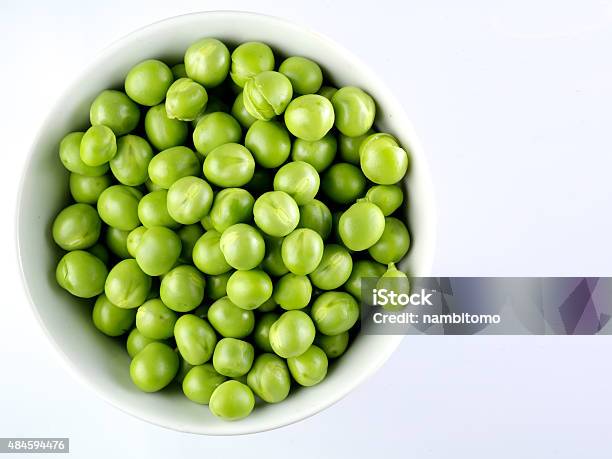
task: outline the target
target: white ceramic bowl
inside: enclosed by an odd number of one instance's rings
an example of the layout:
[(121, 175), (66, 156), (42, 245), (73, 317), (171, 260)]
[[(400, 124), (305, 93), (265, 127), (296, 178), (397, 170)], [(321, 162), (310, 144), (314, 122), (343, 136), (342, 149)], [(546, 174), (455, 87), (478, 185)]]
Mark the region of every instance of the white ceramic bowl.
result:
[(89, 308), (56, 286), (54, 270), (60, 255), (51, 238), (51, 221), (68, 200), (68, 177), (58, 158), (58, 143), (67, 132), (87, 128), (89, 104), (104, 88), (121, 87), (127, 71), (136, 63), (147, 58), (162, 58), (170, 62), (179, 61), (189, 44), (205, 36), (215, 37), (230, 43), (257, 40), (266, 42), (286, 55), (304, 55), (317, 61), (337, 86), (356, 85), (371, 94), (378, 103), (377, 126), (381, 129), (393, 133), (410, 152), (411, 166), (407, 181), (409, 191), (407, 212), (413, 238), (410, 254), (402, 267), (417, 275), (427, 275), (433, 258), (435, 231), (435, 213), (432, 188), (425, 158), (410, 124), (399, 102), (388, 91), (374, 73), (346, 50), (332, 41), (303, 27), (272, 17), (240, 12), (206, 12), (172, 18), (150, 25), (127, 36), (105, 50), (81, 76), (71, 84), (49, 113), (34, 142), (22, 181), (18, 212), (18, 250), (24, 281), (34, 309), (44, 330), (72, 372), (111, 404), (141, 419), (166, 427), (187, 432), (216, 435), (245, 434), (277, 428), (306, 418), (331, 405), (346, 395), (381, 366), (402, 341), (398, 336), (358, 336), (346, 354), (330, 370), (328, 377), (319, 385), (297, 391), (281, 404), (260, 406), (246, 419), (231, 424), (212, 417), (207, 408), (190, 402), (176, 389), (154, 394), (141, 393), (129, 380), (129, 360), (122, 341), (108, 338), (95, 330), (91, 321)]

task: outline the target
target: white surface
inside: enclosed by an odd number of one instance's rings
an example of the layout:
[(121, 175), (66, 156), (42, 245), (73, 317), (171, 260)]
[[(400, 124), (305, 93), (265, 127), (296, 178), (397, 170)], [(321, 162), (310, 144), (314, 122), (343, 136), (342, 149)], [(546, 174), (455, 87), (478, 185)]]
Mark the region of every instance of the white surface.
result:
[(112, 404), (142, 419), (183, 432), (220, 435), (254, 433), (281, 427), (301, 420), (328, 407), (346, 395), (380, 368), (401, 343), (402, 336), (381, 336), (361, 334), (344, 354), (340, 365), (332, 365), (324, 381), (309, 389), (298, 391), (281, 404), (265, 404), (241, 422), (229, 423), (218, 419), (207, 410), (191, 402), (178, 390), (163, 391), (154, 395), (143, 393), (134, 386), (129, 375), (129, 359), (122, 342), (110, 340), (95, 330), (89, 310), (59, 287), (52, 273), (60, 256), (47, 231), (41, 230), (40, 223), (49, 224), (65, 204), (68, 191), (67, 174), (57, 157), (57, 146), (63, 137), (88, 119), (90, 103), (103, 88), (122, 87), (125, 76), (134, 63), (151, 57), (163, 57), (175, 62), (180, 60), (188, 46), (201, 38), (202, 31), (229, 43), (260, 40), (289, 55), (299, 54), (316, 60), (334, 79), (335, 84), (360, 86), (378, 102), (377, 128), (394, 133), (402, 145), (411, 151), (411, 167), (407, 177), (407, 194), (413, 199), (407, 211), (413, 242), (410, 253), (401, 268), (417, 275), (428, 275), (431, 268), (435, 246), (435, 217), (432, 185), (424, 154), (400, 104), (372, 72), (337, 44), (294, 24), (267, 16), (247, 13), (219, 12), (186, 15), (162, 21), (133, 33), (107, 49), (63, 93), (63, 100), (54, 106), (39, 130), (26, 168), (19, 205), (18, 248), (25, 280), (36, 312), (47, 333), (74, 374)]
[(179, 2), (109, 2), (93, 4), (82, 2), (20, 2), (0, 5), (0, 51), (3, 58), (1, 122), (2, 141), (2, 253), (0, 285), (3, 296), (0, 342), (2, 350), (0, 436), (70, 436), (73, 457), (103, 457), (146, 453), (146, 458), (180, 456), (267, 457), (271, 453), (301, 457), (321, 457), (333, 454), (357, 457), (379, 456), (382, 450), (390, 457), (595, 457), (606, 450), (610, 427), (610, 338), (516, 337), (410, 337), (381, 371), (340, 403), (307, 421), (274, 432), (238, 438), (199, 437), (167, 431), (128, 417), (95, 397), (92, 392), (75, 382), (56, 360), (28, 310), (17, 272), (12, 221), (19, 173), (34, 130), (65, 83), (108, 43), (140, 26), (171, 15), (204, 9), (255, 9), (304, 23), (340, 42), (377, 69), (406, 108), (428, 153), (436, 187), (440, 230), (435, 272), (439, 274), (522, 275), (612, 275), (610, 258), (612, 138), (609, 134), (612, 99), (612, 63), (608, 57), (612, 38), (612, 20), (609, 2), (499, 2), (471, 1), (403, 2), (389, 1), (340, 3), (239, 1)]

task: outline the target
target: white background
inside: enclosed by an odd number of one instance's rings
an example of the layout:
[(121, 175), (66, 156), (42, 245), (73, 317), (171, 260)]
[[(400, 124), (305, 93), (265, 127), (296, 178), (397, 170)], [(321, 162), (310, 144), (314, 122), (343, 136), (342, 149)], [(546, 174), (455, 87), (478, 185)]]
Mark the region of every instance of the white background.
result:
[(132, 30), (165, 17), (206, 9), (245, 9), (281, 16), (316, 29), (346, 46), (379, 72), (408, 111), (428, 155), (436, 188), (439, 229), (435, 275), (612, 275), (612, 179), (612, 7), (608, 1), (380, 1), (163, 1), (42, 1), (0, 3), (0, 137), (2, 209), (0, 275), (1, 306), (0, 329), (0, 436), (69, 436), (74, 457), (270, 457), (426, 457), (506, 458), (527, 457), (592, 457), (609, 454), (612, 360), (612, 340), (608, 337), (409, 337), (382, 370), (341, 402), (304, 422), (269, 433), (236, 438), (199, 437), (160, 429), (132, 418), (99, 400), (91, 391), (75, 382), (59, 363), (31, 315), (18, 274), (14, 240), (14, 215), (19, 176), (34, 132), (57, 95), (103, 47)]

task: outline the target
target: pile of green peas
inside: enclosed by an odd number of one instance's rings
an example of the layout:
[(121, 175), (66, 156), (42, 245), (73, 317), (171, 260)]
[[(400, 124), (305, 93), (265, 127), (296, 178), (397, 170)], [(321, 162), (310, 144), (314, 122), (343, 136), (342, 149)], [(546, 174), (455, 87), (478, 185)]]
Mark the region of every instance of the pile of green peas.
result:
[(408, 155), (391, 134), (374, 132), (375, 101), (360, 88), (324, 86), (323, 70), (311, 59), (292, 55), (276, 66), (277, 57), (265, 43), (247, 42), (231, 50), (219, 40), (206, 37), (187, 48), (183, 62), (171, 67), (156, 58), (140, 62), (127, 73), (123, 90), (103, 90), (90, 106), (90, 127), (84, 132), (70, 132), (59, 144), (59, 159), (70, 173), (69, 186), (72, 202), (57, 215), (51, 228), (54, 241), (65, 252), (56, 267), (56, 282), (74, 296), (94, 299), (92, 315), (95, 327), (112, 338), (127, 335), (131, 379), (141, 391), (156, 392), (176, 381), (190, 401), (207, 405), (213, 414), (225, 420), (238, 420), (252, 413), (256, 397), (269, 404), (283, 401), (292, 387), (316, 385), (326, 377), (329, 360), (342, 356), (358, 329), (361, 277), (397, 277), (396, 265), (410, 248), (410, 233), (397, 213), (405, 199), (401, 183), (408, 169)]

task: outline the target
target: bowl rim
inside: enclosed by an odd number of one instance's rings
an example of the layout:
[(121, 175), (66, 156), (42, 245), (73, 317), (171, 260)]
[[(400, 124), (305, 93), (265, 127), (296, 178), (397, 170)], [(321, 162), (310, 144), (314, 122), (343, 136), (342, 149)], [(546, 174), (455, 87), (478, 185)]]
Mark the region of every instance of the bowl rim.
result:
[[(107, 391), (92, 383), (63, 350), (45, 323), (38, 310), (30, 291), (23, 262), (23, 243), (20, 230), (21, 226), (24, 188), (28, 172), (35, 157), (36, 147), (44, 136), (44, 128), (51, 120), (54, 113), (61, 108), (62, 101), (71, 93), (71, 89), (87, 74), (99, 65), (100, 61), (122, 48), (126, 41), (143, 33), (174, 23), (178, 26), (181, 21), (201, 16), (233, 16), (263, 20), (281, 25), (312, 36), (343, 53), (350, 62), (367, 74), (367, 78), (375, 83), (379, 91), (388, 96), (392, 95), (386, 83), (359, 58), (341, 44), (321, 33), (303, 24), (273, 15), (241, 10), (211, 10), (193, 12), (167, 17), (142, 26), (118, 38), (106, 46), (85, 64), (81, 70), (58, 92), (59, 96), (51, 104), (28, 148), (27, 158), (21, 171), (16, 203), (15, 234), (16, 250), (22, 287), (27, 297), (31, 312), (51, 344), (56, 357), (74, 378), (110, 405), (129, 415), (154, 425), (179, 432), (204, 435), (227, 436), (252, 434), (264, 432), (291, 425), (308, 418), (328, 408), (341, 400), (379, 370), (397, 349), (405, 336), (389, 335), (384, 337), (388, 344), (386, 354), (370, 367), (368, 372), (362, 373), (342, 388), (337, 390), (334, 398), (313, 407), (308, 411), (291, 413), (279, 422), (271, 422), (256, 428), (240, 428), (240, 423), (227, 423), (228, 428), (221, 432), (197, 431), (146, 417), (138, 411), (125, 408)], [(428, 191), (428, 204), (431, 211), (429, 219), (431, 233), (420, 272), (425, 274), (430, 272), (434, 257), (437, 222), (434, 189), (427, 161), (423, 161), (420, 165), (423, 180)], [(424, 156), (420, 140), (412, 128), (410, 140), (412, 151), (417, 150)], [(396, 106), (407, 122), (412, 127), (402, 105)]]

